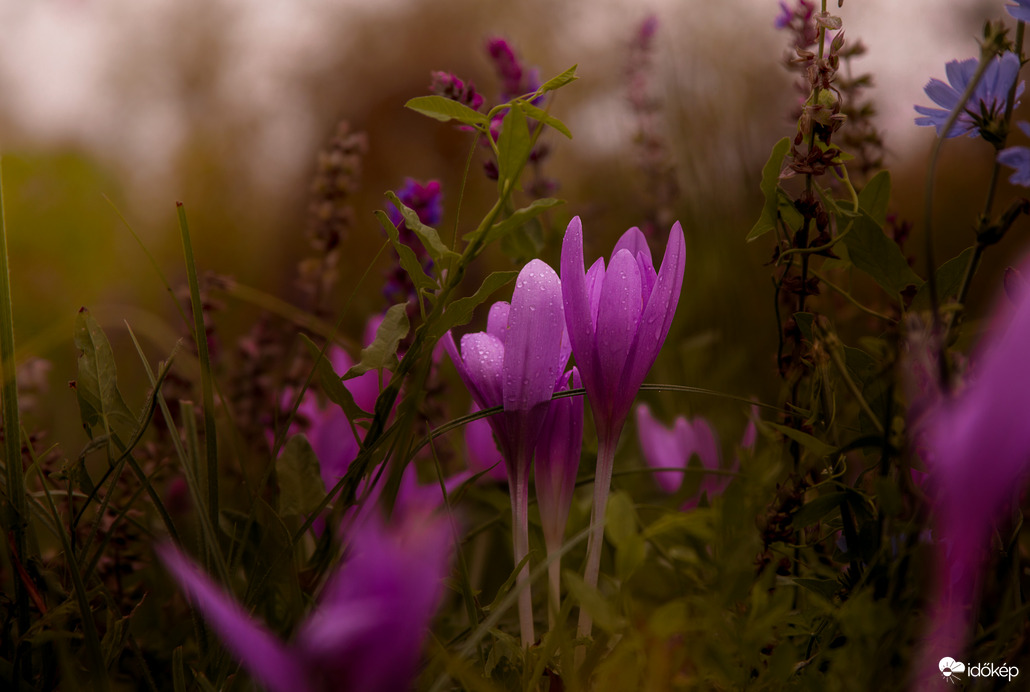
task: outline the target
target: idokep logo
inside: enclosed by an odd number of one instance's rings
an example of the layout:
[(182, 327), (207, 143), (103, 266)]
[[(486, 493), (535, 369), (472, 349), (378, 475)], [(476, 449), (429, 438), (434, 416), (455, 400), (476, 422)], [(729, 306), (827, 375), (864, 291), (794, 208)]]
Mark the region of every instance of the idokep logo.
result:
[(939, 662), (939, 669), (944, 679), (950, 683), (955, 684), (963, 678), (963, 674), (971, 678), (998, 677), (1007, 678), (1009, 683), (1020, 674), (1018, 667), (1005, 664), (999, 666), (992, 663), (965, 664), (950, 657), (944, 657)]

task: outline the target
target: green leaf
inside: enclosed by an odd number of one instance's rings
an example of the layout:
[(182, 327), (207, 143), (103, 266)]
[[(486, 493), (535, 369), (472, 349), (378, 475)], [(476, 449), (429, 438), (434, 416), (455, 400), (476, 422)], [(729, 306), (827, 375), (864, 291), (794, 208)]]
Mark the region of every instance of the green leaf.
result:
[(837, 448), (827, 444), (808, 434), (785, 425), (770, 422), (766, 424), (780, 432), (790, 439), (798, 443), (821, 458), (828, 456), (836, 452)]
[(466, 324), (471, 320), (474, 310), (485, 301), (496, 291), (511, 281), (517, 276), (518, 272), (513, 270), (494, 272), (486, 277), (477, 291), (472, 296), (456, 300), (449, 304), (440, 319), (433, 324), (429, 330), (430, 338), (437, 339), (452, 328)]
[(798, 312), (793, 315), (799, 330), (803, 338), (809, 341), (813, 341), (813, 324), (815, 316), (811, 313), (803, 312)]
[(572, 138), (572, 133), (562, 121), (551, 115), (542, 109), (528, 102), (523, 102), (519, 104), (529, 117), (544, 123), (556, 130), (571, 140)]
[(866, 212), (875, 222), (881, 226), (886, 222), (887, 210), (890, 198), (891, 188), (891, 177), (889, 171), (881, 170), (869, 181), (859, 194), (859, 206), (861, 210)]
[[(534, 201), (529, 205), (515, 211), (507, 218), (491, 226), (484, 235), (482, 245), (486, 246), (504, 237), (509, 233), (519, 228), (548, 209), (564, 203), (564, 200), (552, 198), (542, 198)], [(462, 238), (467, 241), (471, 241), (475, 235), (475, 230)]]
[(562, 580), (568, 589), (569, 593), (582, 609), (591, 615), (595, 624), (603, 630), (609, 633), (614, 633), (620, 624), (620, 619), (611, 605), (603, 596), (600, 591), (587, 585), (580, 575), (570, 571), (563, 571)]
[[(941, 304), (957, 298), (968, 266), (976, 247), (971, 246), (955, 257), (941, 265), (936, 271), (935, 275), (939, 300)], [(910, 305), (910, 310), (928, 310), (930, 306), (929, 284), (924, 283), (917, 292)]]
[(576, 72), (578, 64), (569, 68), (560, 74), (546, 81), (537, 91), (540, 93), (544, 93), (555, 90), (568, 84), (578, 79)]
[(777, 192), (782, 162), (790, 146), (790, 139), (785, 137), (776, 143), (773, 148), (769, 159), (763, 168), (760, 188), (765, 198), (765, 204), (759, 219), (746, 237), (747, 242), (751, 242), (775, 228), (779, 198)]
[(136, 428), (136, 417), (132, 414), (121, 395), (117, 385), (117, 365), (109, 342), (98, 322), (92, 317), (86, 308), (81, 308), (75, 320), (73, 341), (80, 352), (78, 359), (78, 371), (75, 387), (83, 423), (89, 430), (101, 423), (108, 432), (126, 433)]
[(840, 589), (840, 584), (837, 580), (833, 579), (794, 578), (793, 581), (796, 585), (800, 586), (817, 594), (828, 600), (832, 600), (835, 595)]
[(349, 369), (342, 379), (350, 379), (370, 371), (384, 368), (392, 371), (397, 364), (397, 350), (400, 343), (408, 334), (410, 325), (407, 315), (407, 303), (400, 303), (389, 308), (377, 329), (375, 338), (372, 344), (362, 350), (360, 361)]
[(607, 516), (605, 528), (605, 533), (613, 545), (618, 549), (626, 546), (634, 539), (638, 537), (637, 520), (633, 502), (628, 493), (616, 491), (611, 494), (607, 507)]
[(340, 375), (336, 373), (327, 355), (322, 354), (322, 349), (304, 334), (300, 334), (301, 339), (307, 347), (316, 364), (315, 367), (323, 390), (329, 399), (343, 410), (350, 419), (370, 417), (371, 412), (365, 412), (356, 404), (351, 393), (343, 383)]
[(432, 259), (436, 264), (441, 264), (444, 259), (457, 258), (460, 256), (451, 250), (442, 242), (436, 229), (422, 223), (416, 211), (403, 204), (394, 192), (388, 191), (387, 197), (400, 211), (406, 227), (417, 235)]
[(484, 127), (488, 125), (488, 120), (486, 116), (460, 103), (438, 95), (431, 95), (411, 98), (404, 107), (442, 122), (456, 120), (467, 125)]
[(279, 502), (281, 516), (303, 516), (315, 511), (324, 499), (326, 494), (320, 472), (320, 462), (305, 435), (299, 433), (289, 438), (276, 463), (276, 470), (280, 491)]
[(498, 140), (499, 155), (498, 160), (498, 183), (502, 196), (509, 187), (517, 186), (517, 177), (521, 170), (531, 151), (532, 143), (525, 114), (522, 109), (512, 106), (504, 117), (500, 134)]
[(922, 286), (923, 280), (912, 270), (898, 245), (884, 233), (881, 227), (868, 213), (864, 212), (854, 219), (852, 230), (842, 241), (847, 247), (849, 257), (854, 266), (868, 274), (893, 297), (897, 298), (908, 285)]
[(815, 498), (803, 505), (792, 517), (792, 526), (796, 529), (800, 529), (815, 523), (840, 506), (846, 500), (847, 492), (830, 492)]
[(406, 271), (414, 286), (420, 293), (425, 292), (431, 293), (437, 286), (436, 282), (426, 274), (421, 263), (412, 249), (405, 244), (400, 242), (398, 229), (384, 212), (377, 210), (375, 216), (386, 232), (391, 243), (398, 254), (401, 266)]

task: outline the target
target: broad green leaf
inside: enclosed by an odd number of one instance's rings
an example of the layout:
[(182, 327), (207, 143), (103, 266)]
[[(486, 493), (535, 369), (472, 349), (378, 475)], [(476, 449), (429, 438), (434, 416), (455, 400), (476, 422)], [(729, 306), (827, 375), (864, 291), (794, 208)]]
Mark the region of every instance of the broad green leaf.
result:
[(595, 624), (603, 630), (612, 634), (620, 625), (621, 619), (599, 590), (588, 586), (580, 575), (567, 570), (563, 572), (562, 579), (574, 601), (578, 603), (580, 607), (591, 615)]
[(569, 68), (560, 74), (546, 81), (537, 91), (543, 93), (555, 90), (572, 82), (578, 79), (576, 72), (578, 64)]
[(818, 521), (839, 507), (846, 500), (847, 492), (831, 492), (816, 497), (801, 507), (792, 518), (792, 526), (796, 529), (804, 528)]
[(498, 160), (498, 182), (499, 190), (502, 195), (510, 185), (513, 190), (517, 183), (517, 177), (524, 163), (528, 158), (532, 145), (531, 138), (525, 114), (521, 108), (513, 105), (503, 118), (501, 131), (498, 140), (499, 155)]
[(835, 594), (840, 590), (841, 586), (837, 580), (831, 579), (794, 578), (793, 582), (798, 585), (819, 595), (828, 600), (832, 600)]
[(864, 212), (854, 219), (852, 230), (842, 241), (847, 247), (849, 257), (854, 266), (868, 274), (894, 298), (897, 298), (908, 285), (922, 286), (923, 280), (912, 270), (898, 245), (884, 233), (881, 227), (868, 213)]
[(276, 463), (276, 471), (280, 490), (279, 501), (280, 511), (283, 516), (302, 516), (315, 511), (324, 499), (326, 494), (320, 471), (320, 463), (307, 438), (301, 433), (289, 438)]
[(869, 180), (859, 194), (859, 208), (864, 211), (878, 224), (882, 227), (886, 219), (891, 190), (891, 177), (889, 171), (881, 170)]
[(416, 289), (420, 292), (432, 292), (436, 287), (436, 282), (426, 274), (421, 263), (412, 249), (400, 241), (398, 229), (384, 212), (377, 210), (375, 216), (386, 232), (391, 243), (398, 254), (401, 265), (407, 273)]
[(81, 308), (76, 318), (74, 328), (74, 344), (79, 349), (78, 372), (75, 387), (83, 423), (90, 430), (98, 425), (105, 425), (109, 432), (126, 434), (136, 428), (137, 419), (130, 411), (118, 389), (117, 382), (117, 365), (109, 342), (98, 322), (91, 316), (86, 308)]
[(351, 393), (343, 383), (339, 374), (335, 372), (327, 354), (323, 355), (321, 348), (305, 335), (301, 334), (300, 336), (316, 363), (315, 367), (323, 390), (329, 399), (343, 410), (350, 419), (370, 417), (371, 412), (365, 412), (356, 404)]
[(627, 493), (615, 491), (609, 498), (607, 509), (607, 518), (605, 528), (605, 532), (608, 538), (615, 547), (619, 549), (627, 545), (634, 539), (638, 537), (637, 518), (632, 499)]
[(534, 258), (539, 256), (543, 247), (543, 236), (542, 227), (536, 219), (529, 219), (526, 223), (505, 234), (500, 243), (500, 248), (505, 255), (517, 264), (524, 264)]
[(441, 240), (436, 229), (422, 223), (416, 211), (403, 204), (394, 192), (390, 191), (387, 194), (388, 199), (399, 209), (407, 228), (416, 234), (434, 262), (440, 264), (444, 259), (457, 258), (458, 254), (449, 249)]
[(813, 453), (818, 457), (822, 458), (830, 455), (837, 451), (837, 448), (827, 444), (818, 439), (813, 436), (785, 425), (770, 422), (766, 424), (780, 432), (788, 438), (793, 440)]
[[(955, 257), (941, 265), (935, 273), (939, 302), (942, 304), (957, 298), (967, 269), (975, 248), (971, 246)], [(930, 306), (929, 283), (924, 283), (917, 292), (910, 305), (910, 310), (928, 310)]]
[(452, 328), (466, 324), (471, 320), (474, 310), (489, 298), (492, 294), (515, 278), (519, 272), (513, 270), (494, 272), (486, 277), (477, 291), (471, 296), (453, 301), (449, 304), (441, 317), (429, 330), (430, 337), (436, 340)]
[(405, 107), (427, 116), (443, 122), (455, 120), (468, 125), (485, 127), (488, 123), (487, 117), (465, 105), (444, 97), (436, 95), (429, 95), (412, 98), (406, 103)]
[(521, 105), (527, 116), (544, 123), (566, 136), (569, 140), (573, 138), (571, 132), (568, 128), (562, 121), (551, 115), (542, 109), (528, 102), (523, 102)]
[[(564, 200), (552, 198), (544, 198), (535, 200), (529, 205), (515, 211), (506, 219), (495, 224), (488, 229), (484, 235), (482, 245), (485, 246), (505, 237), (508, 233), (519, 228), (548, 209), (564, 203)], [(463, 237), (467, 241), (472, 241), (476, 232), (472, 232)]]
[(622, 581), (629, 579), (646, 559), (647, 555), (647, 544), (638, 534), (633, 534), (615, 550), (615, 573), (617, 578)]
[(790, 139), (785, 137), (776, 143), (767, 162), (763, 168), (760, 187), (765, 199), (765, 205), (759, 219), (746, 237), (747, 243), (754, 240), (775, 228), (777, 217), (777, 208), (779, 204), (779, 197), (777, 193), (782, 162), (790, 146)]
[(375, 338), (372, 344), (362, 350), (360, 361), (349, 369), (343, 379), (349, 379), (373, 370), (384, 368), (392, 371), (397, 364), (397, 350), (400, 343), (408, 334), (410, 325), (407, 315), (407, 303), (402, 303), (389, 307), (382, 321), (377, 329)]

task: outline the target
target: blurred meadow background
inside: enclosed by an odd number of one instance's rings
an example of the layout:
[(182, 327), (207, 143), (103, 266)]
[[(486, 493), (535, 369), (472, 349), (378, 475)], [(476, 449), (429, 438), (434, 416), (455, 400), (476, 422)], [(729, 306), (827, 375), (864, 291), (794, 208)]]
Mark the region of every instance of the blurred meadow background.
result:
[[(431, 70), (447, 70), (472, 81), (490, 100), (500, 89), (484, 46), (488, 36), (506, 37), (525, 63), (550, 76), (578, 62), (580, 81), (562, 92), (553, 107), (574, 134), (571, 142), (548, 132), (546, 172), (567, 204), (552, 215), (544, 259), (556, 266), (557, 241), (569, 217), (579, 214), (592, 235), (586, 253), (595, 256), (626, 228), (661, 213), (662, 233), (678, 218), (687, 232), (689, 259), (673, 345), (692, 385), (745, 395), (765, 396), (779, 387), (771, 357), (776, 337), (768, 272), (769, 247), (743, 241), (761, 206), (758, 177), (772, 142), (793, 131), (791, 115), (799, 97), (783, 64), (789, 38), (772, 25), (779, 9), (773, 0), (641, 3), (613, 0), (502, 3), (473, 0), (300, 2), (55, 0), (29, 4), (4, 0), (0, 20), (7, 30), (0, 48), (0, 133), (19, 353), (49, 360), (48, 387), (57, 388), (74, 377), (75, 355), (70, 338), (75, 311), (86, 305), (108, 329), (118, 351), (127, 343), (121, 321), (128, 320), (160, 357), (181, 334), (175, 309), (153, 266), (125, 226), (129, 223), (175, 288), (185, 283), (173, 201), (187, 205), (199, 266), (288, 301), (296, 300), (296, 265), (310, 250), (304, 236), (317, 160), (341, 120), (367, 134), (368, 148), (353, 201), (355, 220), (332, 304), (339, 308), (384, 240), (372, 214), (408, 178), (442, 181), (444, 228), (453, 228), (469, 137), (401, 107), (409, 98), (428, 92)], [(911, 123), (926, 79), (942, 75), (944, 61), (973, 56), (983, 17), (999, 14), (999, 3), (865, 0), (842, 7), (848, 40), (863, 42), (869, 51), (852, 62), (855, 70), (873, 74), (872, 100), (895, 183), (892, 211), (919, 227), (924, 170), (934, 132)], [(956, 208), (980, 197), (955, 194), (992, 163), (971, 140), (945, 148), (937, 196), (941, 258), (949, 257), (968, 244), (974, 209)], [(358, 335), (367, 316), (383, 308), (379, 280), (391, 260), (385, 252), (344, 318), (345, 332)], [(261, 309), (242, 299), (223, 296), (218, 328), (227, 339), (253, 322)], [(41, 422), (59, 440), (82, 442), (72, 393)], [(663, 144), (656, 163), (641, 142), (642, 123), (629, 98), (633, 78), (656, 107), (645, 128)], [(469, 177), (463, 218), (478, 218), (492, 188), (475, 159)], [(652, 14), (658, 21), (648, 64), (634, 66), (633, 39), (642, 22)], [(1012, 239), (987, 257), (987, 272), (1019, 250)], [(144, 391), (141, 373), (125, 366), (120, 374), (129, 391)], [(975, 310), (990, 297), (980, 282), (970, 298)], [(496, 252), (498, 266), (511, 263)]]

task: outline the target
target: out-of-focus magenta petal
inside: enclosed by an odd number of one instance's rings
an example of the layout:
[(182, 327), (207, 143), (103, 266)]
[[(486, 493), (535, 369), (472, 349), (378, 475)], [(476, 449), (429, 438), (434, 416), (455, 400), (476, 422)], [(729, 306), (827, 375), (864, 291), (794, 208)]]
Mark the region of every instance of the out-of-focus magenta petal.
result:
[(191, 560), (170, 544), (157, 546), (156, 551), (168, 570), (186, 593), (191, 604), (198, 609), (226, 647), (256, 681), (273, 692), (316, 692), (301, 659), (272, 633), (246, 613), (234, 598), (214, 582)]
[[(488, 419), (481, 418), (468, 423), (465, 427), (465, 442), (468, 455), (468, 464), (473, 473), (478, 473), (486, 471), (485, 477), (500, 481), (506, 481), (507, 475), (501, 453), (496, 443), (492, 429)], [(480, 411), (479, 407), (473, 404), (471, 414)]]
[[(647, 404), (640, 404), (636, 409), (636, 418), (638, 437), (644, 461), (653, 468), (685, 468), (690, 456), (685, 456), (682, 447), (682, 435), (678, 435), (676, 431), (667, 428), (654, 418)], [(653, 474), (656, 483), (662, 491), (672, 494), (682, 485), (683, 473), (675, 471), (658, 471)], [(680, 419), (685, 426), (687, 421)]]
[(466, 384), (481, 407), (489, 408), (503, 403), (503, 382), (502, 371), (506, 349), (499, 339), (483, 332), (478, 332), (464, 335), (461, 341), (461, 354), (468, 377)]
[(488, 316), (486, 332), (500, 340), (504, 344), (507, 337), (510, 310), (511, 306), (507, 301), (498, 301), (491, 306)]
[[(534, 259), (525, 265), (518, 276), (509, 313), (508, 334), (505, 344), (503, 368), (504, 376), (503, 404), (506, 411), (528, 412), (550, 400), (560, 373), (561, 332), (565, 325), (560, 279), (547, 263)], [(524, 430), (529, 439), (534, 439), (540, 427), (531, 425), (531, 429)]]
[(332, 488), (340, 478), (344, 476), (349, 466), (357, 456), (360, 446), (354, 435), (345, 413), (337, 406), (330, 404), (330, 408), (320, 411), (318, 417), (312, 419), (307, 436), (312, 449), (319, 461), (322, 479), (327, 489)]
[(614, 412), (625, 408), (628, 412), (629, 404), (624, 399), (632, 400), (636, 394), (636, 387), (631, 390), (619, 389), (624, 371), (628, 363), (643, 308), (641, 297), (642, 288), (639, 267), (634, 256), (624, 249), (614, 255), (606, 272), (601, 292), (601, 303), (596, 324), (598, 361), (604, 380), (604, 394), (609, 400), (602, 405), (609, 414), (608, 420), (615, 420), (618, 416)]
[[(569, 397), (552, 400), (536, 445), (535, 482), (542, 527), (549, 546), (560, 543), (563, 535), (573, 494), (581, 454), (583, 431), (583, 402), (581, 397)], [(574, 367), (572, 374), (572, 388), (582, 387), (578, 372)], [(568, 389), (567, 383), (562, 389)]]

